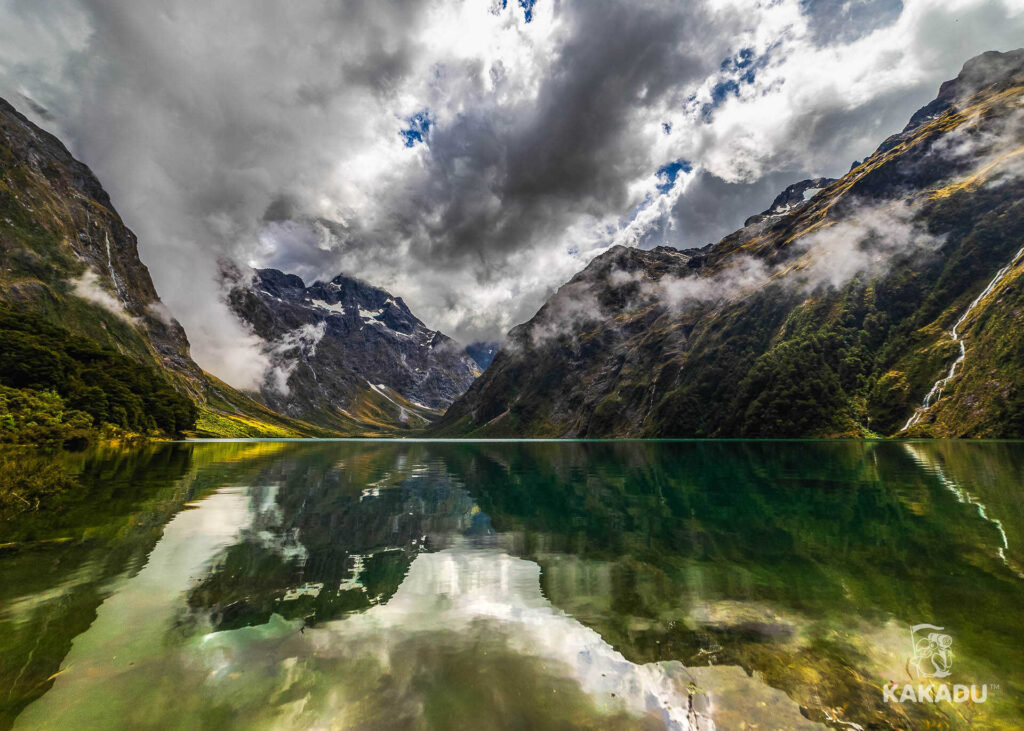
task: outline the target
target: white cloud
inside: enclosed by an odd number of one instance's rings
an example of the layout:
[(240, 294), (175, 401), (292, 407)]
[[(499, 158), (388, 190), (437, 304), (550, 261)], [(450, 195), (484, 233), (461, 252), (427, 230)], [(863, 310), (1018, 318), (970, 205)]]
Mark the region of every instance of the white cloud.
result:
[(894, 256), (937, 250), (942, 245), (944, 237), (931, 235), (915, 220), (918, 210), (917, 206), (898, 202), (861, 207), (848, 213), (842, 221), (803, 237), (793, 244), (805, 254), (797, 263), (799, 271), (794, 275), (806, 288), (812, 290), (821, 285), (841, 286), (862, 273), (877, 274), (884, 271)]
[[(709, 172), (727, 181), (752, 181), (773, 170), (798, 168), (810, 172), (843, 173), (851, 160), (867, 155), (885, 136), (899, 130), (913, 111), (933, 96), (940, 81), (954, 77), (965, 60), (986, 50), (1009, 50), (1019, 45), (1024, 29), (1024, 6), (1010, 2), (967, 0), (907, 0), (896, 22), (846, 43), (821, 46), (815, 43), (797, 0), (784, 0), (765, 8), (756, 3), (749, 10), (758, 19), (772, 19), (768, 34), (763, 27), (739, 36), (739, 44), (753, 49), (755, 59), (766, 58), (752, 83), (741, 83), (735, 96), (729, 95), (715, 111), (712, 123), (700, 124), (699, 109), (690, 108), (685, 118), (675, 120), (677, 129), (688, 127), (700, 136), (688, 153), (699, 159)], [(708, 102), (720, 77), (711, 77), (698, 88), (697, 101)], [(846, 115), (858, 124), (843, 124)]]
[(131, 318), (122, 305), (118, 298), (103, 288), (100, 284), (100, 278), (93, 269), (87, 268), (81, 276), (71, 281), (75, 295), (91, 303), (103, 308), (122, 319), (131, 322)]
[(266, 371), (266, 382), (269, 387), (283, 395), (288, 395), (289, 391), (288, 380), (302, 358), (314, 356), (317, 346), (326, 333), (326, 320), (315, 324), (307, 324), (287, 333), (277, 341), (263, 344), (263, 349), (271, 364)]
[(726, 267), (712, 275), (703, 277), (695, 275), (686, 277), (666, 277), (645, 287), (645, 291), (660, 299), (673, 309), (677, 309), (703, 302), (718, 302), (740, 298), (763, 286), (769, 279), (771, 272), (763, 261), (749, 256), (737, 256), (732, 259)]
[[(245, 264), (280, 267), (311, 281), (344, 271), (390, 289), (427, 323), (465, 341), (495, 337), (530, 316), (557, 287), (610, 244), (694, 246), (716, 238), (765, 205), (736, 196), (725, 213), (701, 223), (687, 209), (708, 177), (752, 183), (788, 171), (799, 176), (840, 173), (903, 124), (967, 58), (983, 50), (1011, 48), (1024, 36), (1024, 11), (1011, 0), (907, 0), (901, 12), (878, 12), (879, 25), (844, 20), (849, 3), (827, 7), (845, 32), (827, 32), (798, 0), (685, 3), (539, 0), (528, 25), (518, 4), (461, 0), (397, 3), (255, 2), (244, 7), (223, 2), (63, 0), (58, 4), (11, 0), (0, 11), (0, 93), (18, 105), (21, 92), (47, 108), (55, 123), (25, 108), (93, 167), (138, 240), (162, 298), (186, 327), (198, 363), (236, 385), (253, 386), (268, 364), (256, 341), (223, 304), (215, 260), (225, 255)], [(725, 95), (710, 115), (701, 114), (723, 76), (721, 61), (753, 48), (756, 76)], [(399, 132), (411, 117), (425, 110), (432, 122), (423, 142), (407, 148)], [(695, 166), (666, 192), (658, 189), (657, 169), (682, 158)], [(286, 200), (293, 223), (263, 221), (267, 208)]]

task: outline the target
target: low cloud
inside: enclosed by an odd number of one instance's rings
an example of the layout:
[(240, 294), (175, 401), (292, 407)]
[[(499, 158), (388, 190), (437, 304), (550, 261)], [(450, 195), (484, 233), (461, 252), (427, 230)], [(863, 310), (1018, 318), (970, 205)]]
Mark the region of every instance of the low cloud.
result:
[(264, 381), (265, 385), (285, 397), (290, 391), (288, 380), (303, 358), (315, 355), (317, 346), (326, 333), (326, 320), (315, 324), (307, 324), (287, 333), (277, 341), (264, 343), (262, 349), (269, 362)]
[[(902, 125), (966, 59), (984, 50), (1013, 48), (1024, 35), (1024, 12), (1012, 0), (862, 0), (852, 3), (746, 0), (677, 3), (673, 0), (540, 0), (529, 7), (494, 0), (254, 2), (244, 5), (193, 0), (11, 0), (0, 9), (0, 93), (64, 140), (96, 172), (127, 224), (139, 235), (139, 248), (163, 300), (186, 328), (198, 363), (236, 386), (256, 386), (269, 365), (261, 343), (229, 312), (217, 274), (218, 258), (293, 272), (310, 282), (344, 272), (388, 288), (429, 325), (466, 342), (499, 340), (512, 325), (529, 319), (558, 287), (610, 244), (689, 247), (716, 240), (768, 205), (786, 182), (844, 171)], [(687, 162), (673, 178), (657, 172)]]
[[(202, 367), (236, 388), (249, 391), (257, 390), (263, 383), (271, 364), (269, 359), (263, 351), (263, 341), (257, 336), (247, 331), (225, 308), (226, 315), (222, 318), (212, 318), (207, 321), (199, 320), (193, 323), (187, 332), (196, 360)], [(202, 350), (197, 354), (196, 342), (202, 344)]]
[(666, 277), (655, 283), (646, 284), (645, 290), (655, 296), (674, 310), (697, 304), (733, 300), (744, 296), (764, 285), (770, 277), (770, 270), (762, 260), (750, 256), (742, 255), (733, 258), (724, 268), (709, 276)]
[[(557, 296), (547, 303), (529, 330), (532, 346), (537, 347), (548, 341), (579, 334), (588, 324), (600, 322), (606, 319), (606, 312), (599, 302), (596, 290), (590, 281), (569, 282), (561, 288)], [(620, 272), (613, 272), (612, 277), (616, 276)]]
[(94, 270), (87, 267), (80, 277), (71, 281), (74, 294), (79, 297), (93, 304), (97, 305), (128, 322), (134, 322), (133, 318), (127, 313), (119, 299), (101, 286), (100, 278)]
[(998, 185), (1021, 177), (1024, 173), (1024, 94), (1009, 112), (993, 119), (977, 115), (942, 137), (932, 148), (931, 154), (938, 156), (963, 172), (965, 178), (976, 178), (978, 182), (990, 185)]
[(657, 300), (674, 310), (702, 304), (714, 304), (736, 300), (748, 296), (771, 281), (808, 293), (822, 287), (841, 288), (857, 277), (883, 275), (895, 258), (936, 251), (945, 242), (945, 236), (930, 234), (918, 219), (920, 204), (892, 201), (888, 203), (854, 206), (842, 220), (797, 239), (791, 246), (789, 258), (785, 262), (769, 265), (762, 259), (743, 254), (734, 256), (721, 268), (707, 275), (696, 269), (691, 275), (679, 277), (667, 276), (655, 281), (638, 278), (638, 273), (611, 273), (610, 282), (623, 281), (628, 277), (642, 282), (639, 292), (642, 298)]
[(875, 276), (886, 271), (894, 257), (938, 250), (946, 237), (931, 235), (916, 219), (920, 207), (910, 203), (896, 202), (856, 208), (841, 221), (803, 237), (794, 242), (795, 251), (803, 252), (794, 264), (795, 270), (787, 274), (783, 281), (794, 281), (805, 290), (812, 291), (821, 286), (842, 287), (852, 279), (862, 275)]

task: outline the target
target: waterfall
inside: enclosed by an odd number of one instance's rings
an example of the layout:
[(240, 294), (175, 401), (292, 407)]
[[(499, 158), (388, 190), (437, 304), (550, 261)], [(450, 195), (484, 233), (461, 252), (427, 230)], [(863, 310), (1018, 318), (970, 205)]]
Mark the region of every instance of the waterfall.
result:
[(112, 255), (109, 232), (105, 232), (105, 243), (108, 267), (110, 275), (119, 299), (122, 304), (126, 304), (127, 300), (125, 294), (126, 290), (124, 285), (115, 268)]
[(905, 431), (919, 422), (921, 418), (941, 396), (943, 388), (954, 376), (961, 363), (966, 359), (966, 348), (959, 330), (970, 314), (1010, 271), (1013, 267), (1024, 254), (1024, 248), (1020, 248), (1008, 264), (999, 270), (982, 292), (978, 295), (954, 325), (949, 334), (952, 340), (959, 345), (960, 353), (945, 376), (938, 379), (926, 395), (922, 403), (909, 418), (901, 431)]

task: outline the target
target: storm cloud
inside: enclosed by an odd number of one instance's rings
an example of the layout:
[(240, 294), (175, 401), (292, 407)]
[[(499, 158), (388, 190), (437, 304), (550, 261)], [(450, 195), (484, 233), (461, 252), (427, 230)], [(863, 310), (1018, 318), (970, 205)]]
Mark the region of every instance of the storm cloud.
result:
[(1008, 50), (1024, 36), (1024, 11), (1012, 0), (802, 1), (539, 0), (528, 7), (503, 0), (236, 2), (218, 1), (0, 0), (0, 94), (59, 136), (96, 172), (130, 227), (164, 301), (187, 329), (199, 364), (242, 387), (258, 381), (259, 345), (224, 305), (216, 262), (224, 257), (248, 266), (274, 266), (313, 281), (346, 272), (393, 290), (427, 323), (463, 341), (500, 338), (511, 326), (530, 317), (550, 293), (610, 244), (698, 246), (718, 238), (767, 206), (785, 184), (805, 177), (841, 174), (902, 125), (966, 59), (984, 50)]

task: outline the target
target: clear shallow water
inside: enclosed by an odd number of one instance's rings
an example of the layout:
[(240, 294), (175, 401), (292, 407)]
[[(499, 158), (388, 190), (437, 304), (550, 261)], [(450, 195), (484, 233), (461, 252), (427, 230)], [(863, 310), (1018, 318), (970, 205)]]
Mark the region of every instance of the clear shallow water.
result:
[[(923, 442), (433, 443), (397, 442), (239, 442), (178, 444), (59, 457), (81, 486), (52, 511), (18, 516), (0, 528), (0, 727), (31, 728), (823, 728), (1020, 728), (1024, 717), (1024, 538), (1024, 444)], [(910, 627), (921, 622), (943, 627), (954, 643), (951, 683), (989, 685), (985, 703), (885, 703), (882, 685), (912, 682)]]

